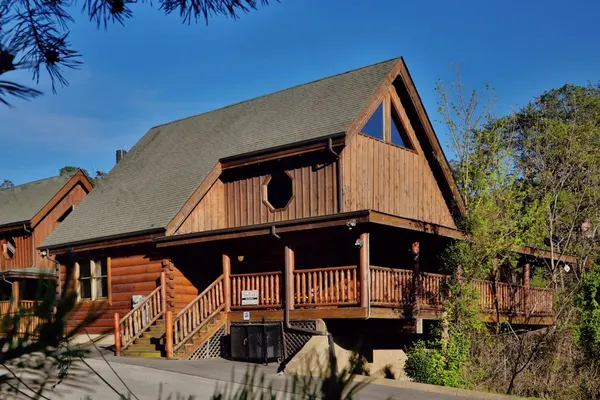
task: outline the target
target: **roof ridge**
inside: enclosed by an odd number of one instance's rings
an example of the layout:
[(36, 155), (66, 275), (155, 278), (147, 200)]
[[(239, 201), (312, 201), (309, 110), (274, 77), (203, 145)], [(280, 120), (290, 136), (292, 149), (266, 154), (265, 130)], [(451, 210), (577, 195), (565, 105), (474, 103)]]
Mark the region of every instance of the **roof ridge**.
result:
[(282, 89), (271, 92), (233, 103), (217, 108), (200, 113), (178, 119), (153, 126), (150, 130), (174, 123), (201, 116), (202, 115), (225, 109), (268, 96), (283, 92), (303, 86), (319, 82), (328, 79), (358, 71), (363, 69), (372, 67), (395, 60), (400, 60), (403, 58), (399, 56), (382, 61), (356, 68), (350, 70), (327, 76), (310, 81), (298, 84)]

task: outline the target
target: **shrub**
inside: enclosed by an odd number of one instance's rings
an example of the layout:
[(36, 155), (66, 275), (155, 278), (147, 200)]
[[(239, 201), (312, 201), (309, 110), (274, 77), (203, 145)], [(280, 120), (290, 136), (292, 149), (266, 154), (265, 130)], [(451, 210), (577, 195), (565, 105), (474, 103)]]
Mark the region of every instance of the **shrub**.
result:
[(430, 384), (443, 385), (444, 365), (444, 358), (438, 349), (428, 348), (426, 342), (422, 341), (417, 341), (412, 348), (407, 351), (407, 359), (405, 365), (405, 372), (410, 378), (417, 382)]

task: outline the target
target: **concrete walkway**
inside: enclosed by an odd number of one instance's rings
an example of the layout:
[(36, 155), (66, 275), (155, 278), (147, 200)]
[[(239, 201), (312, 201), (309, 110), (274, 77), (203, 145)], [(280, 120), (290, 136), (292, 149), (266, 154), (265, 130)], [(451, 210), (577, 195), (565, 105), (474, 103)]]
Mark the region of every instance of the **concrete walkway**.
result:
[[(88, 397), (94, 400), (118, 400), (119, 396), (110, 386), (123, 395), (128, 396), (129, 392), (123, 383), (124, 382), (132, 393), (130, 399), (188, 399), (189, 395), (199, 400), (210, 400), (216, 386), (228, 385), (232, 390), (236, 390), (244, 380), (245, 372), (257, 367), (258, 375), (264, 374), (265, 382), (264, 387), (270, 384), (281, 399), (290, 398), (286, 385), (291, 376), (278, 374), (276, 365), (268, 366), (259, 366), (219, 359), (195, 361), (176, 361), (106, 356), (106, 362), (97, 354), (86, 360), (90, 367), (78, 362), (72, 366), (68, 377), (54, 389), (48, 388), (43, 395), (50, 399), (80, 400)], [(508, 397), (434, 386), (388, 380), (381, 380), (380, 384), (369, 383), (359, 393), (358, 399), (396, 399), (415, 400), (438, 399), (507, 399)], [(98, 377), (89, 367), (93, 368), (102, 378)], [(14, 398), (27, 398), (23, 395)], [(26, 388), (19, 388), (27, 393)], [(4, 395), (1, 398), (12, 398)]]

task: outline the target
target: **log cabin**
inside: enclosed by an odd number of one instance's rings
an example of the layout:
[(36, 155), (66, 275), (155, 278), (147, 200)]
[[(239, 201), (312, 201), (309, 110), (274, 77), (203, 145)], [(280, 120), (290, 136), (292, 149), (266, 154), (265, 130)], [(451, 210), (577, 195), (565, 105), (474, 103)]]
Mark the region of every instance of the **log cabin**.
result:
[[(219, 354), (219, 341), (233, 326), (268, 321), (280, 323), (289, 315), (289, 326), (314, 327), (319, 319), (342, 340), (361, 338), (365, 343), (394, 342), (403, 332), (422, 333), (430, 321), (439, 320), (443, 311), (443, 286), (449, 275), (444, 274), (439, 256), (452, 240), (469, 240), (456, 224), (465, 210), (449, 165), (403, 59), (397, 58), (297, 86), (152, 128), (124, 157), (64, 223), (40, 246), (65, 263), (66, 253), (77, 256), (73, 268), (81, 304), (71, 321), (74, 325), (94, 306), (106, 307), (101, 317), (86, 329), (91, 335), (114, 334), (115, 352), (130, 355), (192, 359)], [(473, 283), (481, 295), (481, 317), (490, 321), (500, 318), (523, 324), (544, 325), (553, 321), (553, 289), (528, 287), (531, 260), (546, 254), (530, 248), (523, 250), (523, 282), (478, 281)], [(294, 342), (292, 333), (283, 340), (289, 351)], [(494, 304), (493, 291), (499, 292), (499, 305)], [(66, 274), (66, 265), (62, 267), (61, 280)]]
[(92, 189), (90, 181), (81, 170), (69, 176), (56, 176), (0, 190), (0, 314), (8, 313), (19, 304), (23, 307), (30, 307), (36, 299), (37, 285), (45, 281), (53, 286), (56, 275), (56, 266), (47, 258), (41, 256), (37, 249), (52, 232), (62, 223)]

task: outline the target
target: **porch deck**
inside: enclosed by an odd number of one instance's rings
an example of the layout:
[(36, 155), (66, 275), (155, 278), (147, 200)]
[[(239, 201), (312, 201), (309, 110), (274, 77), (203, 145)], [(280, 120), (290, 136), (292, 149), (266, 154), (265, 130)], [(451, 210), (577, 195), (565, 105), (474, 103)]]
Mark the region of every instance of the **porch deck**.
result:
[[(377, 310), (372, 316), (414, 318), (420, 315), (428, 320), (438, 318), (445, 304), (443, 287), (450, 279), (449, 275), (424, 272), (416, 276), (412, 270), (394, 269), (370, 265), (369, 272), (370, 289), (368, 293), (370, 307)], [(357, 317), (349, 310), (361, 306), (359, 270), (356, 265), (293, 271), (293, 303), (290, 308), (294, 310), (323, 310), (323, 312), (312, 312), (303, 314), (319, 314), (321, 319), (336, 315), (346, 315), (350, 318)], [(479, 296), (480, 313), (488, 315), (487, 319), (493, 319), (498, 311), (501, 318), (513, 317), (530, 318), (540, 321), (540, 317), (553, 317), (554, 293), (552, 289), (528, 287), (484, 280), (475, 280), (471, 284)], [(237, 319), (235, 311), (277, 311), (282, 309), (282, 300), (284, 296), (282, 271), (267, 272), (231, 275), (231, 301), (232, 319)], [(245, 304), (242, 300), (242, 291), (257, 291), (257, 304)], [(346, 312), (333, 312), (337, 309), (347, 309)], [(497, 309), (494, 295), (497, 291)], [(392, 308), (395, 312), (383, 311)]]

